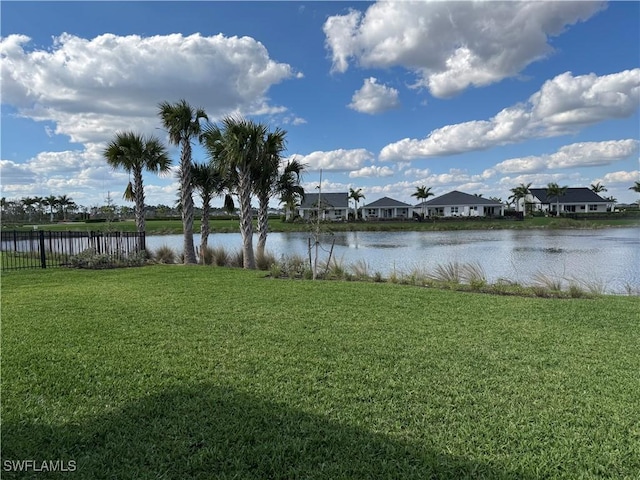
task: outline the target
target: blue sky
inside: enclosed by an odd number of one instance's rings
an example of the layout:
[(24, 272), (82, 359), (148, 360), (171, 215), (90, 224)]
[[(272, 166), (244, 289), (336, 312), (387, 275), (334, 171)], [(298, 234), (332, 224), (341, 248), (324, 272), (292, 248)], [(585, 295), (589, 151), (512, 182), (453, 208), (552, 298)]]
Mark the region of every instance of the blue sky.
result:
[[(579, 188), (600, 181), (620, 203), (639, 199), (629, 188), (639, 178), (640, 2), (377, 2), (1, 2), (2, 126), (1, 166), (2, 196), (10, 198), (67, 194), (83, 206), (103, 205), (108, 194), (119, 204), (129, 176), (108, 168), (100, 153), (115, 131), (131, 129), (166, 139), (157, 117), (157, 103), (182, 99), (206, 110), (213, 122), (228, 114), (241, 114), (287, 131), (287, 153), (308, 164), (303, 186), (313, 191), (322, 173), (323, 192), (362, 188), (367, 203), (386, 196), (414, 204), (416, 186), (427, 185), (437, 195), (456, 190), (507, 199), (510, 189), (524, 182), (540, 188), (552, 182)], [(147, 204), (174, 204), (177, 190), (175, 174), (164, 178), (146, 175)], [(204, 153), (196, 147), (193, 160), (205, 161)], [(171, 148), (175, 165), (180, 153)]]

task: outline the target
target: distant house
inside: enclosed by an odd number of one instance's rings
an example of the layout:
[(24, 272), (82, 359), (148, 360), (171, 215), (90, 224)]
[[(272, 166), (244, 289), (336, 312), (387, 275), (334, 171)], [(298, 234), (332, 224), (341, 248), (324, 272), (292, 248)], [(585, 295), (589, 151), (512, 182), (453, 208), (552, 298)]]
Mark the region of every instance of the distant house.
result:
[(414, 214), (429, 216), (458, 217), (504, 216), (504, 205), (500, 202), (494, 200), (488, 199), (458, 191), (453, 191), (435, 198), (415, 205), (413, 209)]
[(554, 196), (548, 196), (546, 188), (529, 188), (530, 194), (526, 197), (526, 203), (531, 205), (534, 211), (546, 212), (553, 215), (557, 214), (556, 208), (559, 203), (560, 213), (591, 213), (606, 212), (611, 206), (611, 202), (601, 197), (590, 189), (585, 187), (579, 188), (568, 188), (565, 193), (558, 198)]
[(322, 193), (321, 195), (317, 193), (306, 193), (302, 202), (298, 209), (299, 216), (306, 220), (316, 219), (319, 212), (321, 220), (336, 221), (347, 220), (349, 208), (348, 192), (342, 193)]
[(384, 197), (362, 207), (362, 216), (364, 220), (378, 220), (401, 219), (406, 219), (410, 217), (410, 213), (412, 209), (411, 205), (388, 197)]

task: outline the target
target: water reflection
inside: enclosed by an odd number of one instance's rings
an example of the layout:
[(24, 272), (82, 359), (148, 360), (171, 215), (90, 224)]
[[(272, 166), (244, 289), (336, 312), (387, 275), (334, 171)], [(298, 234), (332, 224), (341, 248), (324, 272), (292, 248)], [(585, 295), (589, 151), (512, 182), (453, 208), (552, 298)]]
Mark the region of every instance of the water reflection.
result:
[[(640, 227), (596, 230), (502, 230), (435, 232), (339, 232), (322, 236), (321, 241), (327, 252), (334, 241), (334, 256), (347, 265), (362, 261), (366, 262), (371, 272), (380, 272), (384, 277), (394, 272), (408, 272), (417, 269), (430, 271), (437, 266), (453, 262), (476, 263), (483, 268), (490, 282), (505, 279), (530, 284), (537, 273), (573, 280), (579, 282), (604, 285), (608, 292), (624, 293), (628, 287), (640, 289)], [(307, 257), (309, 234), (304, 232), (289, 233), (270, 233), (266, 248), (277, 257), (296, 254)], [(239, 234), (215, 234), (210, 236), (210, 246), (222, 246), (231, 251), (240, 250), (241, 238)], [(166, 245), (178, 251), (182, 248), (182, 235), (148, 237), (147, 244), (151, 250)], [(199, 244), (199, 236), (195, 234), (195, 243)]]

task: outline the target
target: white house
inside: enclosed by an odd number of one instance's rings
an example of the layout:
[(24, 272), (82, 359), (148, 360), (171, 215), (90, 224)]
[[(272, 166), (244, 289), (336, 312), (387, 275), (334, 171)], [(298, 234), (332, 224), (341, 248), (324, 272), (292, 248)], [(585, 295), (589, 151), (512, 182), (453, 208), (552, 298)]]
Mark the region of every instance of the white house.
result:
[(411, 205), (388, 197), (384, 197), (362, 207), (362, 218), (365, 220), (379, 220), (402, 219), (406, 219), (410, 218), (410, 212), (413, 210)]
[(553, 196), (548, 196), (546, 188), (529, 188), (530, 193), (525, 200), (527, 204), (531, 204), (533, 210), (538, 211), (547, 212), (552, 215), (558, 214), (556, 208), (559, 203), (560, 213), (599, 213), (606, 212), (611, 206), (611, 202), (601, 197), (590, 189), (585, 187), (579, 188), (567, 188), (564, 194), (557, 198)]
[(318, 219), (318, 212), (320, 215), (320, 219), (330, 221), (340, 221), (348, 219), (349, 205), (348, 193), (306, 193), (298, 209), (298, 213), (300, 217), (306, 220)]
[(495, 216), (503, 216), (504, 212), (504, 206), (501, 202), (472, 195), (458, 191), (452, 191), (436, 198), (417, 204), (413, 209), (414, 215), (423, 215), (431, 217), (435, 216), (448, 217), (472, 217)]

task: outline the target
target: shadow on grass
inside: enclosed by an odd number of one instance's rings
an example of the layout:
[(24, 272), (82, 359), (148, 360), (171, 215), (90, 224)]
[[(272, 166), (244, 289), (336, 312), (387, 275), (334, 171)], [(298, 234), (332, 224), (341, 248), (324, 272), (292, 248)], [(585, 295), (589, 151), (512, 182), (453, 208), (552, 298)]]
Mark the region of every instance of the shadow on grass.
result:
[(2, 471), (2, 478), (171, 479), (343, 479), (394, 479), (527, 478), (520, 472), (506, 472), (494, 465), (477, 463), (447, 455), (420, 445), (402, 442), (358, 428), (337, 423), (320, 416), (295, 410), (232, 390), (206, 384), (187, 389), (176, 389), (148, 397), (86, 423), (53, 427), (30, 423), (9, 421), (2, 424), (2, 461), (21, 459), (76, 461), (76, 471), (72, 473), (21, 473)]

